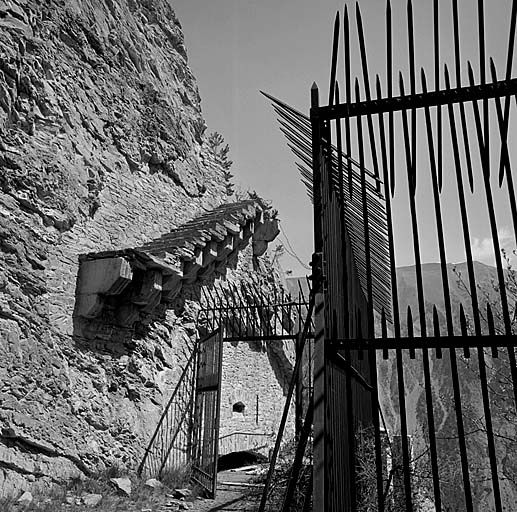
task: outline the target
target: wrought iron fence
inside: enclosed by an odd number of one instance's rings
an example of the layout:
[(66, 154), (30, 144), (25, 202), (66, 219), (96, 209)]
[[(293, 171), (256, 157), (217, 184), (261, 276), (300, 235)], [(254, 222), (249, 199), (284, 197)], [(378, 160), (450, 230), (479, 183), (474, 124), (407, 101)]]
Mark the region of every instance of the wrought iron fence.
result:
[[(289, 144), (300, 161), (299, 167), (314, 205), (316, 264), (313, 268), (316, 302), (314, 410), (314, 510), (419, 510), (425, 505), (435, 510), (503, 510), (513, 507), (517, 494), (515, 473), (508, 462), (517, 456), (515, 433), (517, 385), (515, 314), (516, 310), (515, 272), (505, 261), (500, 227), (509, 227), (510, 243), (517, 243), (517, 213), (511, 161), (516, 156), (509, 142), (510, 122), (516, 106), (517, 80), (512, 77), (517, 14), (517, 1), (489, 5), (495, 11), (508, 7), (509, 34), (502, 81), (486, 51), (486, 6), (483, 0), (473, 1), (471, 11), (477, 15), (478, 68), (461, 60), (461, 18), (457, 0), (427, 3), (432, 9), (432, 86), (424, 69), (417, 70), (413, 1), (404, 2), (407, 68), (396, 76), (393, 63), (400, 30), (392, 21), (404, 19), (386, 2), (384, 53), (387, 66), (383, 85), (378, 74), (373, 82), (368, 64), (366, 33), (359, 4), (355, 8), (355, 24), (347, 4), (335, 21), (328, 105), (320, 106), (318, 88), (314, 84), (309, 118), (269, 95)], [(475, 262), (475, 235), (481, 226), (485, 227), (495, 264), (491, 271)], [(411, 253), (413, 287), (404, 286), (408, 273), (396, 265), (406, 251)], [(453, 77), (443, 61), (443, 40), (451, 40)], [(356, 78), (352, 69), (355, 46), (360, 67)], [(336, 80), (342, 71), (344, 102)], [(466, 260), (462, 266), (451, 265), (451, 257)], [(438, 260), (434, 274), (426, 262)], [(442, 26), (440, 22), (449, 13), (450, 25)], [(350, 39), (356, 31), (356, 45)]]
[(160, 479), (166, 472), (185, 471), (189, 466), (191, 461), (192, 439), (192, 411), (195, 392), (196, 358), (196, 351), (193, 350), (182, 372), (174, 390), (171, 395), (148, 445), (138, 469), (138, 474)]

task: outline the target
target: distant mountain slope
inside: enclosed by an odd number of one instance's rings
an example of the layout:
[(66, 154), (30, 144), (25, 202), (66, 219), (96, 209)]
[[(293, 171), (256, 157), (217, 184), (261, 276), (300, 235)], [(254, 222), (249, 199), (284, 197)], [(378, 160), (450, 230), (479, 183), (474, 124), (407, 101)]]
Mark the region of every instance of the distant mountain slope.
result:
[[(451, 367), (451, 353), (444, 349), (442, 358), (437, 358), (435, 351), (431, 349), (429, 356), (432, 395), (443, 510), (465, 510), (456, 412), (459, 404), (454, 401)], [(479, 375), (479, 364), (476, 349), (471, 349), (470, 358), (466, 358), (463, 349), (456, 351), (462, 413), (462, 423), (466, 436), (466, 444), (474, 511), (481, 512), (495, 509), (488, 456), (484, 412)], [(486, 369), (492, 420), (495, 434), (496, 455), (503, 504), (517, 504), (517, 423), (507, 351), (500, 348), (498, 359), (493, 358), (489, 349), (485, 349)], [(428, 424), (422, 355), (418, 350), (414, 360), (409, 357), (408, 351), (403, 352), (404, 389), (406, 417), (411, 438), (413, 466), (413, 485), (421, 499), (433, 500), (432, 483), (430, 472)], [(378, 357), (379, 398), (384, 420), (391, 439), (400, 433), (400, 416), (398, 373), (395, 355), (392, 350), (387, 361)], [(446, 320), (440, 264), (430, 263), (422, 266), (427, 332), (433, 334), (433, 306), (438, 311), (441, 335), (446, 335)], [(464, 307), (468, 322), (472, 317), (472, 302), (470, 297), (467, 264), (461, 263), (446, 266), (455, 334), (460, 335), (460, 304)], [(420, 334), (420, 325), (415, 266), (397, 268), (397, 281), (402, 335), (407, 334), (407, 309), (411, 307), (415, 336)], [(480, 307), (482, 329), (486, 332), (487, 326), (485, 319), (486, 305), (488, 301), (496, 314), (500, 300), (497, 288), (497, 273), (494, 267), (475, 262), (474, 267)], [(290, 293), (298, 289), (298, 279), (288, 279)], [(300, 279), (300, 286), (306, 286), (305, 279)]]
[[(444, 301), (443, 286), (441, 267), (439, 263), (427, 263), (422, 266), (422, 276), (424, 292), (426, 327), (428, 335), (434, 335), (433, 322), (433, 306), (437, 308), (441, 336), (447, 335), (446, 313)], [(473, 329), (472, 320), (472, 304), (467, 264), (465, 262), (447, 265), (447, 277), (455, 335), (460, 335), (460, 306), (463, 306), (469, 327)], [(420, 336), (420, 322), (417, 283), (415, 266), (406, 266), (397, 268), (397, 293), (402, 334), (407, 335), (407, 322), (408, 306), (411, 310), (414, 336)], [(477, 287), (478, 302), (483, 332), (487, 334), (486, 312), (487, 302), (490, 302), (497, 323), (497, 314), (500, 297), (497, 286), (497, 273), (496, 268), (479, 262), (474, 262), (474, 270)], [(307, 299), (309, 295), (309, 287), (305, 277), (291, 277), (286, 279), (288, 291), (294, 296), (298, 296), (300, 288)]]
[[(441, 335), (447, 334), (446, 315), (444, 301), (442, 278), (440, 264), (436, 263), (422, 264), (422, 278), (423, 282), (427, 333), (433, 335), (433, 305), (437, 308)], [(462, 304), (469, 324), (472, 317), (472, 301), (470, 295), (470, 282), (468, 276), (467, 263), (447, 264), (447, 275), (453, 320), (456, 336), (460, 331), (460, 307)], [(408, 307), (411, 307), (415, 335), (420, 335), (419, 305), (416, 278), (416, 271), (414, 265), (397, 268), (397, 282), (400, 316), (403, 335), (407, 333), (407, 315)], [(474, 270), (477, 287), (478, 300), (482, 329), (486, 332), (486, 307), (488, 300), (493, 308), (500, 300), (497, 289), (497, 273), (495, 268), (479, 262), (474, 262)]]

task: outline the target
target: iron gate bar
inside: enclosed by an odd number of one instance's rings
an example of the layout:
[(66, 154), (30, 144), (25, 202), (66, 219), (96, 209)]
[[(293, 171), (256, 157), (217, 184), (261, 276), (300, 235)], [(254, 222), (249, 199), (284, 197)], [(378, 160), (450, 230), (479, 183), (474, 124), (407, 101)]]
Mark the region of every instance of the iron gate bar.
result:
[(311, 432), (313, 420), (313, 400), (310, 399), (301, 431), (300, 436), (292, 466), (291, 473), (289, 476), (289, 483), (285, 494), (281, 511), (284, 512), (290, 512), (294, 505), (293, 500), (295, 493), (306, 447)]
[[(457, 88), (461, 87), (460, 41), (458, 10), (457, 0), (453, 0), (452, 4), (453, 18), (453, 30), (455, 63), (456, 85)], [(470, 148), (468, 136), (464, 103), (460, 102), (460, 115), (463, 138), (463, 148), (465, 152), (469, 182), (471, 193), (474, 193), (474, 182)]]
[[(506, 171), (507, 184), (510, 206), (513, 218), (514, 234), (517, 244), (517, 224), (515, 219), (517, 219), (517, 209), (511, 166), (509, 158), (507, 142), (508, 120), (505, 120), (503, 116), (501, 104), (501, 98), (496, 98), (496, 111), (502, 146), (501, 151), (501, 170), (504, 174), (505, 169)], [(490, 65), (492, 80), (497, 80), (497, 74), (492, 57), (490, 60)], [(499, 187), (503, 186), (502, 185), (503, 176), (500, 172), (499, 181)], [(508, 96), (504, 99), (507, 100)]]
[[(468, 220), (465, 200), (463, 183), (457, 138), (453, 105), (448, 104), (449, 124), (451, 132), (453, 153), (460, 210), (463, 232), (465, 252), (466, 256), (470, 287), (470, 291), (475, 328), (475, 332), (478, 337), (481, 334), (477, 296), (477, 290), (474, 272)], [(461, 400), (458, 376), (456, 356), (455, 349), (450, 350), (451, 367), (453, 382), (453, 386), (459, 441), (460, 454), (463, 478), (466, 507), (468, 512), (473, 511), (473, 505), (470, 481), (468, 459), (464, 429), (463, 424)], [(446, 88), (450, 90), (450, 81), (447, 67), (445, 64), (445, 75)]]
[[(193, 350), (185, 366), (169, 400), (168, 401), (161, 416), (157, 426), (147, 446), (142, 459), (137, 470), (137, 474), (141, 476), (144, 470), (147, 461), (151, 454), (151, 450), (161, 429), (165, 420), (168, 422), (168, 412), (173, 406), (175, 399), (180, 392), (180, 390), (184, 381), (187, 377), (188, 373), (195, 363), (196, 355), (196, 351)], [(167, 461), (170, 452), (181, 427), (181, 423), (185, 419), (187, 411), (185, 411), (185, 414), (182, 413), (179, 424), (173, 435), (172, 440), (167, 445), (167, 452), (165, 456), (159, 469), (155, 474), (159, 475)], [(195, 378), (195, 373), (193, 373), (192, 378)], [(169, 428), (167, 428), (165, 432), (169, 432)]]
[[(412, 0), (407, 0), (407, 21), (409, 69), (409, 95), (404, 93), (404, 82), (400, 73), (401, 96), (393, 98), (393, 57), (391, 3), (386, 3), (386, 55), (388, 96), (383, 98), (378, 74), (376, 78), (377, 100), (371, 98), (364, 31), (360, 8), (356, 4), (356, 23), (365, 101), (361, 101), (357, 78), (355, 82), (356, 102), (352, 103), (348, 6), (344, 4), (343, 40), (345, 103), (339, 103), (339, 85), (336, 80), (339, 16), (335, 19), (328, 106), (318, 106), (316, 85), (312, 87), (310, 119), (295, 114), (291, 108), (270, 97), (290, 147), (302, 164), (297, 164), (314, 204), (315, 250), (325, 261), (324, 271), (317, 269), (326, 280), (322, 304), (326, 315), (317, 317), (316, 346), (323, 347), (329, 344), (347, 354), (356, 353), (359, 363), (366, 349), (368, 359), (375, 368), (378, 349), (386, 360), (393, 348), (396, 354), (405, 502), (398, 505), (412, 510), (409, 450), (405, 404), (403, 350), (409, 350), (409, 357), (422, 356), (430, 458), (433, 482), (434, 507), (438, 510), (442, 508), (429, 354), (435, 348), (437, 358), (442, 358), (442, 349), (449, 349), (452, 383), (465, 501), (467, 512), (474, 508), (464, 425), (456, 349), (468, 357), (472, 348), (477, 350), (483, 410), (495, 511), (502, 509), (484, 349), (490, 348), (494, 358), (498, 356), (498, 345), (507, 347), (515, 401), (517, 407), (517, 367), (515, 363), (515, 345), (505, 287), (490, 179), (489, 143), (489, 100), (494, 99), (501, 144), (499, 179), (500, 188), (506, 170), (510, 205), (517, 242), (517, 215), (507, 140), (511, 95), (517, 100), (517, 79), (511, 76), (517, 13), (517, 0), (513, 0), (505, 81), (498, 81), (494, 63), (490, 61), (491, 83), (486, 83), (484, 0), (477, 0), (480, 83), (475, 85), (470, 64), (468, 86), (462, 86), (458, 1), (452, 0), (452, 30), (456, 89), (452, 89), (447, 68), (442, 75), (440, 68), (439, 0), (433, 2), (434, 92), (427, 91), (425, 72), (421, 70), (422, 93), (417, 94)], [(466, 187), (473, 194), (475, 180), (467, 122), (466, 102), (472, 104), (483, 174), (484, 189), (496, 259), (505, 335), (492, 339), (482, 335), (481, 323), (466, 205)], [(412, 308), (407, 308), (407, 337), (401, 338), (390, 199), (395, 195), (395, 112), (401, 112), (415, 266), (420, 336), (414, 337)], [(459, 306), (460, 324), (455, 338), (449, 283), (441, 204), (444, 147), (442, 106), (447, 107), (457, 191), (470, 286), (466, 285), (473, 308), (475, 336), (469, 336), (465, 307)], [(437, 307), (432, 306), (432, 329), (426, 314), (416, 202), (417, 170), (417, 110), (423, 108), (434, 204), (446, 322), (446, 336), (441, 336)], [(314, 488), (315, 505), (337, 510), (357, 510), (361, 491), (356, 495), (354, 486), (346, 486), (346, 495), (333, 485), (341, 473), (324, 451), (336, 443), (327, 440), (323, 450), (315, 443), (316, 460), (325, 474), (315, 469)], [(317, 373), (315, 429), (323, 439), (341, 436), (343, 420), (339, 406), (331, 401), (322, 409), (318, 402), (334, 390), (334, 365), (339, 358), (323, 350)], [(344, 257), (357, 274), (352, 279), (358, 281), (366, 302), (353, 304), (348, 315), (344, 314), (346, 290), (335, 288), (342, 278), (339, 259)], [(364, 167), (364, 149), (362, 115), (366, 117), (374, 176), (379, 174), (379, 162), (383, 168), (384, 196), (374, 195), (372, 188), (380, 192), (380, 178), (373, 181)], [(357, 143), (359, 147), (359, 173), (352, 159), (350, 120), (357, 117)], [(341, 314), (355, 328), (341, 336), (336, 336)], [(381, 315), (381, 340), (375, 340), (377, 326), (372, 319), (372, 304)], [(377, 490), (382, 479), (378, 461), (379, 424), (375, 428)], [(486, 318), (490, 337), (495, 334), (494, 315), (487, 303)], [(388, 338), (388, 313), (393, 305), (395, 340)], [(378, 115), (380, 146), (372, 127), (373, 115)], [(330, 121), (335, 121), (337, 148), (331, 139)], [(336, 245), (340, 224), (347, 244)], [(341, 145), (341, 118), (345, 121), (345, 149)], [(384, 494), (377, 492), (377, 506), (382, 511)], [(336, 446), (335, 459), (341, 457), (347, 448)], [(386, 142), (384, 113), (388, 113), (388, 138)], [(430, 108), (436, 108), (436, 121), (433, 129)], [(359, 410), (344, 407), (350, 419)], [(370, 382), (375, 393), (375, 375), (369, 371)], [(350, 246), (353, 256), (350, 262), (344, 252)], [(466, 166), (462, 171), (461, 150), (465, 154)], [(348, 435), (348, 447), (354, 447), (353, 435)], [(468, 181), (464, 186), (462, 174), (465, 169)], [(456, 102), (460, 126), (456, 125)], [(483, 113), (479, 112), (478, 101), (482, 101)], [(446, 88), (439, 89), (443, 79)], [(501, 97), (506, 97), (503, 109)]]
[(215, 497), (217, 490), (218, 441), (220, 412), (222, 361), (222, 332), (225, 327), (220, 327), (199, 341), (197, 363), (195, 411), (194, 433), (192, 474), (191, 478), (209, 492), (211, 497)]
[(466, 337), (452, 336), (427, 336), (426, 338), (416, 337), (401, 337), (397, 338), (389, 337), (378, 337), (371, 339), (364, 339), (358, 340), (350, 339), (328, 338), (324, 340), (339, 348), (347, 347), (351, 350), (358, 350), (362, 347), (363, 348), (379, 350), (405, 350), (436, 349), (440, 348), (445, 349), (459, 349), (463, 350), (465, 347), (476, 348), (480, 346), (487, 348), (508, 348), (513, 349), (517, 348), (517, 336), (498, 335), (493, 331), (489, 331), (489, 335), (484, 336), (470, 335)]
[(312, 315), (315, 305), (315, 297), (313, 293), (310, 298), (309, 307), (303, 330), (300, 339), (300, 353), (296, 360), (286, 398), (284, 409), (280, 423), (274, 448), (271, 457), (270, 464), (263, 490), (261, 500), (259, 505), (258, 512), (264, 512), (267, 502), (269, 489), (280, 447), (288, 415), (290, 405), (298, 376), (302, 362), (303, 349), (307, 339), (308, 331), (310, 327)]
[(355, 117), (362, 115), (394, 112), (416, 108), (444, 106), (461, 102), (489, 99), (500, 97), (517, 95), (517, 78), (497, 82), (436, 91), (430, 91), (426, 94), (420, 93), (413, 95), (402, 96), (369, 101), (362, 101), (358, 103), (323, 106), (311, 111), (311, 116), (314, 115), (316, 119), (329, 120), (346, 117)]
[[(439, 12), (439, 0), (433, 0), (433, 42), (434, 64), (435, 91), (440, 91), (440, 49)], [(437, 144), (437, 165), (438, 187), (441, 193), (442, 185), (443, 166), (442, 151), (443, 146), (442, 117), (442, 110), (441, 106), (438, 106), (436, 112), (437, 136), (438, 141)], [(457, 87), (460, 87), (461, 83), (457, 83)]]

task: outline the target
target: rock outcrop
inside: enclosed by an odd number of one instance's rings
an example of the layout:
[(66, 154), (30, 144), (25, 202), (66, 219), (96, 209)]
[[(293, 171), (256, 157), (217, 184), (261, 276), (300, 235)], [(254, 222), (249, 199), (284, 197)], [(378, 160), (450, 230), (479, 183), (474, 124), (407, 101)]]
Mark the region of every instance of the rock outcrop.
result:
[[(134, 270), (125, 258), (106, 264), (106, 273), (119, 272), (112, 283), (90, 281), (77, 287), (80, 255), (145, 248), (151, 242), (228, 201), (224, 169), (204, 137), (205, 127), (197, 87), (187, 64), (181, 27), (168, 0), (5, 0), (0, 2), (0, 383), (0, 494), (47, 485), (114, 465), (134, 467), (159, 418), (164, 403), (195, 338), (196, 301), (176, 294), (173, 304), (162, 304), (163, 291), (168, 285), (161, 281), (160, 301), (152, 293), (158, 282), (141, 282), (141, 296), (130, 302), (142, 309), (153, 303), (142, 325), (140, 317), (126, 324), (126, 336), (115, 342), (105, 339), (95, 343), (74, 331), (74, 308), (80, 318), (96, 318), (102, 309), (97, 296), (115, 292), (132, 280)], [(252, 269), (251, 254), (226, 277), (235, 279)], [(272, 233), (257, 236), (257, 255)], [(78, 306), (75, 293), (83, 294)], [(96, 258), (86, 257), (83, 266)]]

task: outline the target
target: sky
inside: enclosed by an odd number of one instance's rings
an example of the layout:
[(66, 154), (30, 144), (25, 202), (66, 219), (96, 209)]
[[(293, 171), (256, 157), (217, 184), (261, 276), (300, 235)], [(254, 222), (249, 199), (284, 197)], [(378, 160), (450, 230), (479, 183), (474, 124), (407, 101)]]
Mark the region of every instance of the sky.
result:
[[(279, 211), (282, 232), (276, 242), (284, 244), (286, 252), (281, 261), (283, 268), (299, 275), (307, 274), (313, 246), (312, 207), (295, 166), (295, 158), (288, 148), (269, 103), (258, 91), (264, 90), (308, 115), (311, 85), (314, 81), (319, 85), (321, 99), (328, 96), (333, 24), (338, 10), (342, 19), (344, 3), (340, 1), (286, 0), (171, 0), (183, 28), (190, 67), (196, 77), (202, 100), (201, 107), (210, 132), (219, 131), (230, 146), (230, 158), (234, 163), (231, 170), (242, 189), (256, 191)], [(422, 163), (417, 188), (420, 239), (424, 261), (438, 261), (427, 159), (427, 140), (422, 115), (418, 123), (417, 161)], [(446, 232), (448, 262), (464, 261), (454, 167), (450, 148), (444, 142), (444, 191), (442, 199)], [(362, 0), (360, 5), (365, 31), (371, 83), (377, 73), (385, 80), (385, 0)], [(475, 193), (466, 193), (474, 258), (489, 264), (493, 263), (493, 251), (484, 202), (484, 191), (478, 159), (474, 158)], [(511, 7), (510, 0), (491, 0), (485, 7), (487, 55), (493, 55), (500, 78), (505, 68)], [(432, 55), (432, 0), (414, 0), (417, 69), (425, 68), (429, 84), (434, 82)], [(475, 72), (479, 69), (477, 45), (477, 1), (459, 0), (463, 85), (467, 82), (466, 59), (472, 59)], [(394, 197), (394, 209), (396, 258), (398, 266), (414, 264), (411, 229), (404, 187), (400, 186)], [(394, 70), (400, 70), (408, 84), (406, 0), (392, 0), (394, 32)], [(454, 80), (454, 69), (450, 2), (440, 0), (442, 61), (448, 65)], [(507, 189), (494, 191), (498, 213), (498, 229), (508, 250), (515, 248), (512, 222), (507, 209)], [(355, 3), (349, 1), (348, 6), (352, 28), (352, 70), (363, 86), (357, 46)], [(404, 156), (401, 140), (397, 145), (397, 166), (404, 177)], [(497, 141), (497, 127), (491, 114), (491, 141)], [(471, 132), (471, 151), (477, 152), (476, 136)], [(491, 158), (495, 164), (498, 157), (496, 144)], [(471, 114), (467, 121), (473, 126)]]

